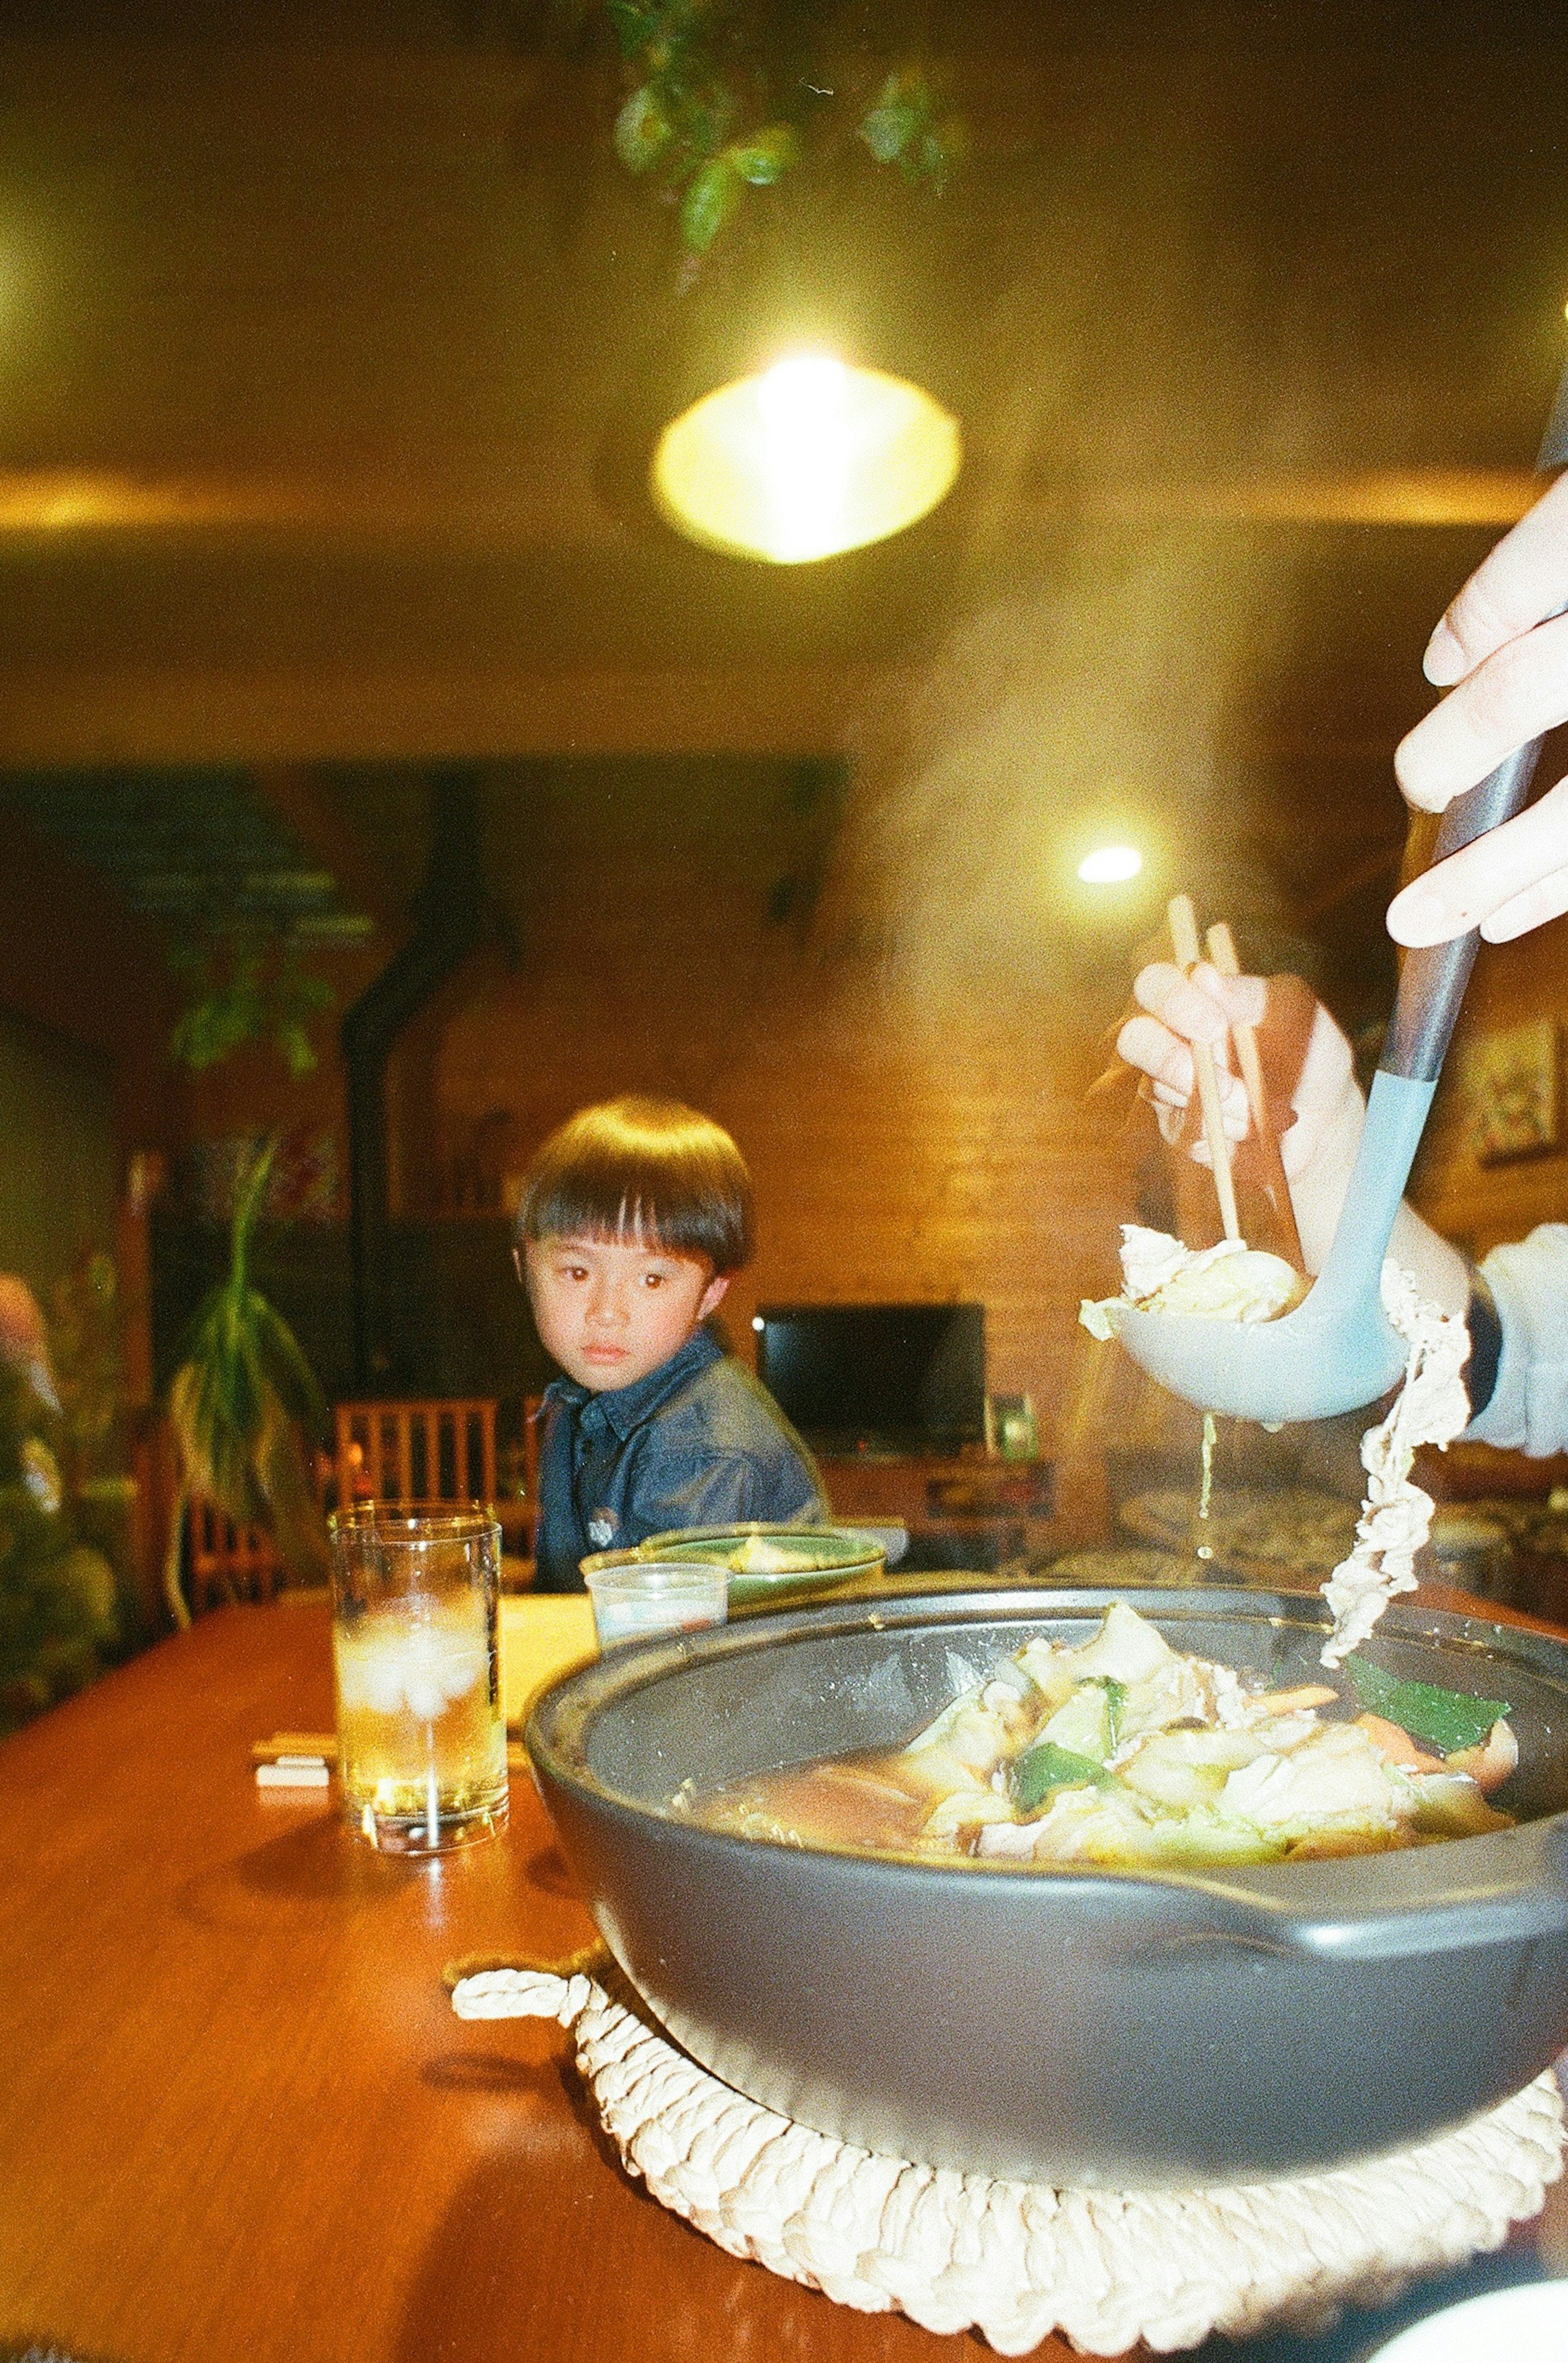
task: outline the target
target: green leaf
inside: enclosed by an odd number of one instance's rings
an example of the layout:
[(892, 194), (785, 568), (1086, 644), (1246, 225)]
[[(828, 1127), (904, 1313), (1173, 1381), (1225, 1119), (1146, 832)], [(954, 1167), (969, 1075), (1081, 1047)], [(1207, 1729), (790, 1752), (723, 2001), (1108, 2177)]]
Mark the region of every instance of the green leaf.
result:
[(1507, 1702), (1477, 1698), (1418, 1681), (1400, 1681), (1355, 1653), (1345, 1661), (1345, 1670), (1362, 1706), (1447, 1756), (1482, 1743), (1496, 1722), (1509, 1712)]
[(919, 128), (920, 118), (917, 111), (901, 99), (889, 103), (885, 97), (862, 119), (857, 134), (878, 161), (885, 164), (898, 161)]
[(631, 172), (639, 174), (652, 169), (668, 150), (675, 134), (653, 86), (645, 83), (632, 92), (617, 116), (613, 136), (617, 155)]
[(662, 12), (658, 6), (646, 5), (646, 0), (606, 0), (606, 11), (623, 56), (635, 56), (652, 37), (659, 28)]
[(1087, 1785), (1105, 1786), (1111, 1778), (1103, 1765), (1049, 1741), (1041, 1741), (1017, 1758), (1010, 1769), (1008, 1784), (1011, 1799), (1018, 1811), (1029, 1815), (1055, 1790)]
[(776, 124), (762, 129), (744, 141), (734, 143), (724, 152), (742, 179), (753, 186), (773, 186), (799, 156), (799, 139), (792, 125)]
[(297, 1080), (314, 1071), (317, 1064), (315, 1049), (304, 1026), (296, 1023), (283, 1022), (274, 1029), (274, 1037), (284, 1057), (291, 1077)]
[(721, 154), (699, 169), (689, 183), (680, 208), (680, 230), (686, 249), (694, 254), (704, 254), (733, 215), (740, 200), (745, 184), (728, 159)]
[(265, 1379), (292, 1417), (312, 1433), (324, 1433), (327, 1426), (327, 1406), (319, 1384), (289, 1326), (267, 1300), (251, 1291), (248, 1312)]

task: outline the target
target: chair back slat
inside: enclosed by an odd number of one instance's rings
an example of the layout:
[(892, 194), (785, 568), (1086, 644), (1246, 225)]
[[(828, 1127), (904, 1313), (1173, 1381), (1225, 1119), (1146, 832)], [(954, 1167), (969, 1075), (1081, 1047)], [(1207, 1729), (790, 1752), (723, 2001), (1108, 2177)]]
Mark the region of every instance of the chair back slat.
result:
[(494, 1399), (423, 1399), (405, 1402), (341, 1403), (335, 1411), (339, 1500), (345, 1503), (356, 1498), (395, 1502), (495, 1500), (495, 1403)]
[(185, 1547), (191, 1607), (194, 1614), (211, 1605), (243, 1600), (270, 1600), (275, 1595), (282, 1579), (281, 1565), (272, 1538), (257, 1526), (234, 1522), (208, 1497), (193, 1493), (187, 1503)]

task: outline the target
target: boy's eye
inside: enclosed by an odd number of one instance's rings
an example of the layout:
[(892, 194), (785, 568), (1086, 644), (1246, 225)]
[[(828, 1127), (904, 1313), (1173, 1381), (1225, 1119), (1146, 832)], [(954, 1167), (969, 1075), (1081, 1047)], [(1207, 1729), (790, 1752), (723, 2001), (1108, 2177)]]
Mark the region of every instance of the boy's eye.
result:
[(666, 1284), (666, 1276), (656, 1272), (651, 1272), (644, 1276), (644, 1285), (651, 1289), (656, 1289)]

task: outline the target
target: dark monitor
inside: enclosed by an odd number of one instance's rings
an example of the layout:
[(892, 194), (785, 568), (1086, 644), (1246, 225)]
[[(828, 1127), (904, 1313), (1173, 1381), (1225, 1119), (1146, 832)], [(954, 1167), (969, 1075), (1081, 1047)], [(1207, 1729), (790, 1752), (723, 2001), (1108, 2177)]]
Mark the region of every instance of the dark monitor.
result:
[(759, 1375), (792, 1423), (811, 1444), (825, 1451), (951, 1451), (984, 1439), (984, 1312), (981, 1304), (882, 1304), (878, 1305), (762, 1306), (756, 1318)]

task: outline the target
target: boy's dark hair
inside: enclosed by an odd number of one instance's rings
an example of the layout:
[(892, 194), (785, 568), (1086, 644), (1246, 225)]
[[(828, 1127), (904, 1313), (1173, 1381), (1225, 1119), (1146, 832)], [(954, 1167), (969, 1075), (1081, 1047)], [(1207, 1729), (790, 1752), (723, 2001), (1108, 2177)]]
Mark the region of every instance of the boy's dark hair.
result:
[(532, 1161), (516, 1221), (518, 1241), (582, 1235), (617, 1240), (630, 1237), (656, 1249), (707, 1259), (716, 1276), (735, 1270), (750, 1259), (752, 1244), (752, 1193), (750, 1174), (731, 1137), (712, 1120), (676, 1101), (627, 1096), (580, 1110), (549, 1137)]

